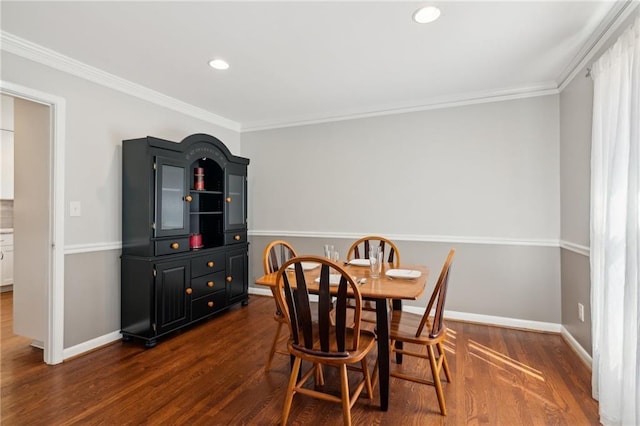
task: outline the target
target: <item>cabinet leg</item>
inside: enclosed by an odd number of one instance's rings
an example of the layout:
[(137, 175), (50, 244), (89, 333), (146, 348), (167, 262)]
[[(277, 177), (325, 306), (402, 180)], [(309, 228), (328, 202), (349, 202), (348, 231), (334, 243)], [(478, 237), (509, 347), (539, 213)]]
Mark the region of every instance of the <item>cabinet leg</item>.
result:
[(156, 339), (151, 339), (153, 340), (146, 341), (145, 344), (145, 348), (149, 349), (154, 347), (158, 344), (157, 343)]
[(244, 299), (241, 303), (242, 306), (247, 306), (249, 303), (249, 299), (247, 298), (248, 299)]
[(128, 342), (132, 340), (132, 337), (128, 335), (123, 334), (122, 337), (122, 342)]

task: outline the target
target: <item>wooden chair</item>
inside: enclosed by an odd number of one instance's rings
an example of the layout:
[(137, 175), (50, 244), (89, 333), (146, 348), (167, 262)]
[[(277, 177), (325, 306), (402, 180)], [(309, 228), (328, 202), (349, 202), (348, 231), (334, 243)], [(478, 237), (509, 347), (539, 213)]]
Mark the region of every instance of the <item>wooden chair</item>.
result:
[[(368, 259), (370, 247), (380, 246), (383, 252), (383, 258), (387, 263), (391, 263), (395, 267), (400, 266), (400, 253), (396, 245), (390, 240), (382, 236), (370, 235), (361, 238), (354, 242), (350, 247), (347, 254), (347, 262), (353, 259)], [(372, 323), (376, 323), (375, 306), (370, 300), (365, 300), (363, 306), (363, 314), (362, 321)], [(389, 309), (392, 309), (392, 301), (389, 301)]]
[[(288, 260), (295, 257), (296, 253), (291, 244), (283, 240), (276, 240), (268, 244), (265, 248), (263, 255), (263, 266), (265, 274), (277, 272), (281, 265)], [(280, 334), (283, 325), (287, 324), (287, 320), (279, 306), (277, 301), (275, 288), (271, 289), (274, 298), (276, 309), (274, 315), (274, 319), (277, 323), (277, 327), (268, 356), (267, 362), (265, 366), (265, 372), (269, 371), (275, 353), (289, 355), (288, 351), (282, 350), (278, 350), (278, 344), (281, 338)]]
[[(442, 342), (446, 339), (447, 329), (443, 320), (444, 307), (451, 264), (456, 250), (451, 248), (447, 257), (433, 292), (426, 308), (424, 315), (420, 316), (397, 310), (393, 311), (390, 328), (391, 350), (405, 355), (428, 359), (433, 380), (412, 376), (396, 371), (391, 371), (391, 376), (424, 384), (434, 385), (442, 416), (447, 414), (440, 375), (443, 369), (447, 380), (451, 383), (451, 375)], [(426, 346), (426, 353), (418, 352), (396, 348), (396, 342)], [(435, 313), (433, 317), (429, 316), (435, 302)]]
[(381, 247), (384, 254), (383, 257), (389, 263), (396, 265), (396, 266), (400, 264), (400, 254), (395, 244), (387, 238), (381, 236), (370, 235), (361, 238), (353, 243), (349, 249), (347, 255), (347, 261), (354, 259), (369, 259), (369, 251), (370, 247), (378, 245)]
[[(282, 416), (282, 424), (286, 426), (294, 395), (298, 393), (328, 401), (342, 403), (343, 419), (345, 425), (351, 425), (351, 408), (364, 388), (370, 399), (374, 396), (366, 356), (376, 346), (375, 336), (371, 333), (360, 329), (360, 320), (362, 300), (358, 286), (341, 266), (323, 257), (315, 256), (300, 256), (285, 262), (279, 270), (277, 277), (277, 297), (289, 321), (290, 338), (288, 342), (288, 350), (294, 358), (294, 362), (286, 392)], [(339, 367), (341, 386), (341, 397), (326, 393), (304, 386), (315, 370), (311, 368), (298, 380), (302, 360), (317, 364)], [(301, 262), (315, 262), (320, 264), (319, 283), (308, 283)], [(350, 394), (347, 366), (359, 363), (363, 377)], [(354, 321), (351, 327), (347, 327), (347, 298), (355, 299)], [(333, 307), (330, 289), (336, 281), (335, 327), (331, 324), (330, 315)], [(317, 289), (318, 303), (312, 306), (309, 300), (309, 286)], [(317, 312), (317, 321), (312, 320), (312, 311)], [(287, 270), (287, 266), (294, 264), (295, 271)]]

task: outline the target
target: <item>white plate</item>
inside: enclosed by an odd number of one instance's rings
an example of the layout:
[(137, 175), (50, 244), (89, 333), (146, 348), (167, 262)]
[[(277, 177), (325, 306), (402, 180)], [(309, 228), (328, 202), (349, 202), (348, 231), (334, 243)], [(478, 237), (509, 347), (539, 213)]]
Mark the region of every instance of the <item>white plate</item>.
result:
[(359, 266), (369, 266), (370, 264), (370, 263), (369, 259), (353, 259), (348, 262), (350, 265)]
[[(315, 262), (301, 262), (302, 269), (305, 271), (310, 270), (317, 268), (320, 264)], [(295, 269), (295, 264), (292, 264), (288, 266), (287, 269)]]
[(386, 272), (386, 276), (393, 278), (410, 279), (417, 278), (421, 276), (421, 272), (416, 270), (398, 269), (391, 269)]
[[(330, 274), (330, 285), (339, 285), (342, 275), (340, 274)], [(315, 282), (318, 283), (320, 282), (320, 277), (319, 277), (315, 279)]]

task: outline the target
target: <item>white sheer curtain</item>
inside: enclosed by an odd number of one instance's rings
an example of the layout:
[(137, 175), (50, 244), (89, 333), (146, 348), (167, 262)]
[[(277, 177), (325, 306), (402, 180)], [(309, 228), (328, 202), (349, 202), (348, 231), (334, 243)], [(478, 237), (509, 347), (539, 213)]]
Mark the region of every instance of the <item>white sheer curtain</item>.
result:
[(592, 383), (594, 398), (599, 399), (600, 421), (605, 425), (640, 425), (640, 351), (639, 347), (640, 321), (639, 307), (640, 221), (639, 197), (640, 187), (640, 16), (630, 29), (626, 30), (617, 41), (592, 67), (594, 85), (591, 172), (591, 290), (593, 357)]

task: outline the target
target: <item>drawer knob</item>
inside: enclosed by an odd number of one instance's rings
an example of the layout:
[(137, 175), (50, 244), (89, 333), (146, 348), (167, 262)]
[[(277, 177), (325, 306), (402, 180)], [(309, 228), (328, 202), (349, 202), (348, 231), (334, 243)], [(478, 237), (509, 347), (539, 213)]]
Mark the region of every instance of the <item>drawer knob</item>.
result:
[(239, 241), (241, 238), (241, 236), (239, 235), (235, 235), (234, 238), (234, 240)]
[(213, 301), (209, 301), (207, 304), (210, 308), (214, 306), (214, 302)]
[(231, 282), (233, 280), (232, 276), (227, 276), (226, 279), (227, 282)]
[(214, 283), (213, 281), (209, 281), (208, 283), (207, 281), (207, 285), (209, 288), (213, 288), (214, 287)]
[(207, 265), (209, 268), (213, 268), (214, 267), (214, 263), (213, 261), (209, 261), (208, 260)]
[(186, 294), (191, 295), (193, 291), (192, 288), (187, 288), (186, 290)]
[(185, 199), (185, 201), (189, 203), (193, 201), (193, 197), (191, 195), (187, 195), (184, 199)]
[(227, 197), (226, 200), (227, 203), (229, 203), (233, 200), (232, 199), (231, 197)]
[(175, 250), (179, 249), (180, 245), (179, 247), (179, 243), (175, 242), (171, 244), (171, 248)]

